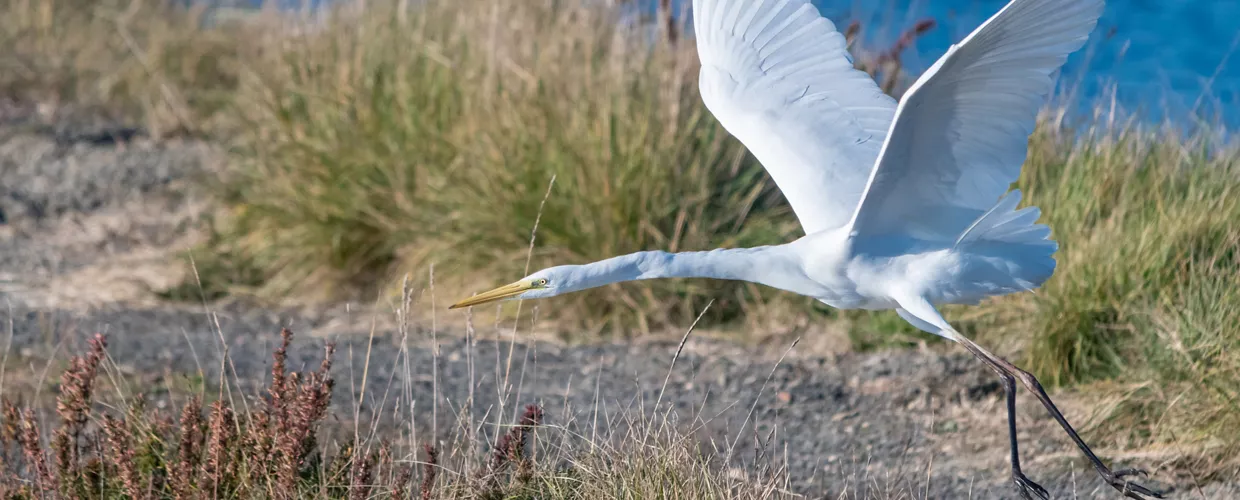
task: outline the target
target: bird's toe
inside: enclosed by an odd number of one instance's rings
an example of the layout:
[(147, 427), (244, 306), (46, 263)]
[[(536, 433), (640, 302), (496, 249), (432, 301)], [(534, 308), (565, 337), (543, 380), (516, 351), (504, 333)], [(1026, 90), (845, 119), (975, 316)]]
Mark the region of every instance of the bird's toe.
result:
[(1163, 498), (1171, 490), (1156, 490), (1137, 483), (1129, 481), (1123, 478), (1134, 476), (1148, 477), (1147, 471), (1140, 469), (1123, 469), (1104, 475), (1104, 479), (1114, 488), (1120, 492), (1126, 497), (1138, 500), (1145, 500), (1148, 498), (1155, 498), (1159, 499)]
[(1032, 500), (1036, 497), (1039, 500), (1049, 500), (1050, 496), (1047, 490), (1021, 473), (1017, 472), (1013, 474), (1013, 480), (1023, 499)]

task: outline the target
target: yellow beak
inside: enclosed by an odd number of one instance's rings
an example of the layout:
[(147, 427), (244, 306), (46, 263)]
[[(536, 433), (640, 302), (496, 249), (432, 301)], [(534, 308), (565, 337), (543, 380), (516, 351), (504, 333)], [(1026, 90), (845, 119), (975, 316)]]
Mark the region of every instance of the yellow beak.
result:
[(449, 309), (454, 309), (472, 306), (496, 301), (516, 296), (536, 287), (533, 282), (525, 281), (508, 284), (497, 288), (471, 297), (460, 301), (450, 306)]

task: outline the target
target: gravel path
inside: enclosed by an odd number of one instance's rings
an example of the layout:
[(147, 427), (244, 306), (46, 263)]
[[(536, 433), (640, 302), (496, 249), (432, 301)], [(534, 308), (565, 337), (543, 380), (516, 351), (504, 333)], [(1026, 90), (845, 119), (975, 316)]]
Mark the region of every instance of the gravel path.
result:
[[(509, 352), (508, 331), (480, 330), (474, 343), (465, 338), (457, 316), (438, 332), (438, 356), (430, 333), (417, 329), (404, 336), (391, 322), (392, 312), (273, 310), (240, 304), (197, 307), (160, 303), (149, 298), (149, 289), (181, 279), (169, 258), (193, 237), (202, 209), (193, 179), (218, 159), (210, 146), (194, 142), (150, 143), (138, 137), (124, 143), (107, 134), (66, 135), (61, 128), (34, 126), (28, 113), (0, 117), (0, 322), (13, 328), (5, 390), (26, 398), (38, 385), (42, 365), (80, 350), (90, 332), (107, 332), (113, 361), (133, 377), (184, 378), (202, 371), (206, 380), (218, 380), (222, 347), (226, 346), (232, 362), (228, 375), (249, 394), (261, 386), (280, 327), (289, 325), (297, 334), (290, 365), (316, 367), (325, 339), (338, 342), (336, 408), (348, 415), (359, 397), (366, 352), (370, 352), (366, 414), (392, 415), (413, 403), (417, 433), (448, 435), (455, 411), (473, 394), (476, 414), (496, 415), (532, 401), (544, 405), (550, 423), (601, 435), (623, 435), (624, 419), (666, 411), (706, 446), (738, 442), (732, 462), (739, 473), (754, 473), (762, 463), (786, 468), (792, 491), (835, 499), (847, 486), (850, 499), (857, 489), (905, 491), (905, 498), (1017, 498), (1008, 486), (1002, 390), (991, 374), (966, 355), (919, 351), (826, 355), (795, 348), (781, 361), (786, 345), (757, 349), (702, 335), (691, 338), (665, 381), (679, 342), (678, 335), (637, 342), (567, 345), (518, 337), (507, 385), (502, 383)], [(1022, 450), (1027, 472), (1060, 498), (1119, 498), (1094, 478), (1066, 440), (1031, 400), (1022, 402)], [(1240, 498), (1240, 489), (1214, 483), (1172, 498)], [(405, 429), (407, 422), (384, 421), (389, 430)], [(370, 320), (381, 320), (370, 345)]]

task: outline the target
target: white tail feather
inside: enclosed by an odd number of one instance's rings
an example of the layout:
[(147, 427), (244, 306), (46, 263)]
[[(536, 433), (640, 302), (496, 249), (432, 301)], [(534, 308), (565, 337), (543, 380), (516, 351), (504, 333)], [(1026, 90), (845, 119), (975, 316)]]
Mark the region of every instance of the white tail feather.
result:
[(957, 247), (978, 241), (1002, 242), (1035, 245), (1052, 245), (1051, 253), (1057, 249), (1057, 243), (1050, 239), (1050, 227), (1036, 223), (1041, 213), (1037, 207), (1027, 207), (1023, 209), (1017, 209), (1021, 199), (1021, 191), (1013, 190), (999, 200), (994, 207), (981, 216), (958, 237), (954, 246)]

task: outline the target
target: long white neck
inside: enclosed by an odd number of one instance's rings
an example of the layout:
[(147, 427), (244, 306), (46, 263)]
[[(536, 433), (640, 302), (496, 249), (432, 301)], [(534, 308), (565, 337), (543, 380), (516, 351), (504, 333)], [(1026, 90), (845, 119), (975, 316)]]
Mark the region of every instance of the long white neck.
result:
[(612, 258), (578, 267), (574, 273), (574, 281), (565, 292), (597, 287), (618, 282), (659, 278), (706, 278), (748, 281), (799, 293), (809, 294), (814, 284), (805, 276), (799, 258), (784, 245), (737, 249), (720, 249), (709, 251), (672, 253), (661, 251), (644, 251)]

